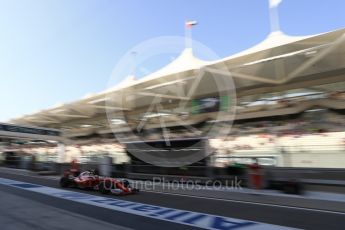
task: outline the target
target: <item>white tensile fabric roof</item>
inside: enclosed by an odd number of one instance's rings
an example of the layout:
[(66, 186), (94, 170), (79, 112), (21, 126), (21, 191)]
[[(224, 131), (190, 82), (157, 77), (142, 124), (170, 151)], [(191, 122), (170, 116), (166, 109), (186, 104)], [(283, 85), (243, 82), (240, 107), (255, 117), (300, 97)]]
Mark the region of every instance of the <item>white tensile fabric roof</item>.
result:
[(194, 56), (192, 48), (187, 48), (182, 51), (180, 55), (170, 63), (162, 68), (138, 80), (135, 79), (135, 76), (131, 75), (127, 77), (122, 81), (118, 84), (111, 88), (104, 91), (105, 92), (110, 92), (114, 90), (118, 90), (124, 88), (137, 84), (155, 79), (159, 79), (163, 76), (168, 76), (173, 74), (180, 73), (187, 71), (199, 69), (205, 66), (212, 64), (214, 62), (201, 60)]
[(182, 52), (177, 58), (167, 65), (159, 70), (143, 78), (143, 81), (150, 80), (162, 77), (162, 76), (166, 76), (187, 71), (199, 69), (205, 66), (212, 64), (213, 62), (201, 60), (194, 56), (192, 48), (187, 48), (182, 51)]
[[(293, 45), (299, 46), (297, 50), (302, 50), (305, 48), (314, 47), (314, 45), (320, 45), (332, 42), (341, 34), (345, 33), (345, 29), (341, 29), (334, 31), (314, 35), (302, 36), (291, 36), (286, 34), (281, 31), (276, 31), (272, 32), (262, 41), (252, 47), (240, 52), (222, 59), (213, 61), (205, 61), (195, 57), (191, 48), (184, 49), (178, 57), (166, 66), (136, 81), (135, 76), (129, 76), (117, 85), (99, 94), (101, 94), (143, 83), (158, 79), (162, 82), (162, 78), (176, 74), (180, 74), (184, 72), (196, 70), (205, 67), (211, 67), (219, 63), (227, 65), (229, 64), (228, 68), (231, 69), (238, 66), (233, 66), (232, 63), (237, 63), (246, 64), (245, 62), (254, 58), (255, 60), (260, 61), (259, 59), (266, 60), (265, 58), (270, 58), (272, 55), (272, 49), (280, 48), (285, 51)], [(294, 55), (293, 52), (288, 55)]]
[[(42, 126), (49, 125), (60, 124), (78, 119), (88, 119), (100, 114), (105, 114), (106, 106), (104, 102), (107, 94), (134, 87), (136, 91), (149, 86), (153, 86), (165, 82), (173, 82), (179, 79), (187, 78), (193, 76), (193, 71), (205, 68), (222, 75), (224, 66), (231, 71), (238, 93), (252, 94), (269, 92), (271, 90), (282, 90), (285, 84), (297, 81), (303, 85), (304, 78), (309, 85), (326, 84), (328, 79), (332, 80), (330, 83), (337, 81), (344, 81), (345, 57), (345, 29), (340, 29), (330, 32), (308, 36), (290, 36), (285, 34), (280, 31), (273, 32), (266, 37), (262, 42), (248, 49), (220, 60), (212, 61), (204, 61), (199, 59), (193, 55), (192, 49), (188, 48), (183, 51), (180, 56), (163, 68), (136, 81), (134, 76), (130, 76), (117, 85), (107, 90), (67, 104), (63, 104), (53, 108), (40, 111), (36, 113), (27, 115), (13, 119), (11, 123), (30, 124)], [(328, 72), (332, 72), (332, 75), (318, 75)], [(295, 84), (290, 86), (296, 88), (300, 86)], [(314, 64), (319, 62), (323, 63), (316, 65)], [(313, 82), (315, 76), (315, 82)]]
[(277, 47), (292, 43), (309, 38), (314, 37), (319, 35), (299, 36), (291, 36), (287, 35), (281, 31), (274, 31), (269, 34), (265, 39), (256, 45), (238, 53), (225, 58), (221, 61), (224, 61), (243, 56), (258, 52), (265, 50), (268, 50)]

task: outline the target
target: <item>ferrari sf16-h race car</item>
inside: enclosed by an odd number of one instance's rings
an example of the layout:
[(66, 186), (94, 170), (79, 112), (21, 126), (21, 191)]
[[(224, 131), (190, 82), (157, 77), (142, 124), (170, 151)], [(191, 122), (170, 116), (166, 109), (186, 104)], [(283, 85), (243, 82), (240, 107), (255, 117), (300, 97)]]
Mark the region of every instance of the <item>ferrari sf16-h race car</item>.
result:
[(132, 188), (128, 180), (119, 180), (112, 178), (99, 176), (97, 172), (94, 170), (85, 171), (80, 173), (70, 170), (66, 170), (60, 180), (60, 187), (73, 187), (83, 189), (87, 189), (96, 190), (104, 194), (113, 193), (111, 194), (121, 195), (134, 194), (140, 191), (136, 188)]

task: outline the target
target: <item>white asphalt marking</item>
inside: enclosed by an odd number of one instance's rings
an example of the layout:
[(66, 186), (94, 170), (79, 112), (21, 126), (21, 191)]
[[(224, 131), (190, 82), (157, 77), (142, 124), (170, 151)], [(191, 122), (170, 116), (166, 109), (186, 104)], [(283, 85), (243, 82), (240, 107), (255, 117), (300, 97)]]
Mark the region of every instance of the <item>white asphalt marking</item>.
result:
[[(306, 208), (295, 206), (284, 205), (264, 203), (260, 202), (256, 202), (246, 201), (234, 199), (227, 199), (196, 195), (192, 195), (177, 193), (167, 192), (163, 192), (150, 190), (146, 190), (142, 189), (142, 191), (153, 193), (168, 195), (187, 197), (212, 200), (241, 203), (258, 205), (275, 207), (301, 210), (317, 212), (322, 213), (345, 215), (345, 213), (343, 212), (334, 211), (319, 209)], [(318, 192), (308, 192), (314, 196), (310, 197), (306, 197), (295, 195), (267, 193), (255, 191), (252, 194), (249, 190), (247, 191), (230, 191), (228, 188), (228, 192), (234, 192), (243, 193), (251, 195), (255, 195), (260, 194), (258, 195), (274, 196), (291, 197), (299, 199), (320, 200), (341, 202), (345, 202), (345, 195), (339, 194), (334, 194)], [(45, 176), (27, 175), (23, 175), (23, 172), (29, 172), (25, 170), (10, 169), (5, 171), (5, 173), (23, 176), (42, 179), (54, 180), (58, 180), (61, 178), (58, 176)], [(130, 181), (139, 183), (143, 183), (143, 181), (133, 180), (128, 179)], [(160, 185), (160, 182), (152, 182), (156, 185)], [(213, 191), (209, 189), (205, 185), (205, 190)], [(217, 188), (215, 191), (219, 191)], [(224, 191), (226, 190), (220, 189)], [(335, 197), (328, 197), (333, 196)]]
[(202, 213), (176, 209), (134, 202), (126, 201), (118, 199), (90, 195), (83, 193), (48, 187), (35, 184), (18, 181), (2, 178), (0, 178), (0, 184), (17, 188), (42, 194), (72, 201), (91, 205), (105, 208), (130, 214), (132, 214), (146, 217), (185, 225), (214, 230), (232, 229), (259, 230), (282, 229), (292, 229), (286, 227), (250, 221)]
[(184, 194), (174, 193), (169, 193), (154, 191), (150, 191), (144, 190), (144, 192), (154, 193), (161, 194), (179, 196), (192, 198), (203, 199), (214, 200), (226, 202), (242, 203), (256, 205), (274, 207), (302, 210), (315, 212), (324, 213), (334, 214), (345, 215), (345, 213), (343, 212), (331, 211), (327, 210), (317, 209), (306, 208), (294, 206), (283, 205), (271, 204), (256, 202), (247, 201), (237, 200), (227, 199), (208, 197), (200, 196), (196, 196)]
[[(224, 192), (241, 194), (256, 195), (270, 196), (281, 197), (288, 197), (300, 199), (311, 200), (323, 200), (328, 201), (345, 202), (345, 195), (343, 194), (320, 192), (309, 191), (302, 195), (285, 194), (281, 192), (274, 190), (258, 190), (246, 188), (219, 187), (205, 186), (198, 185), (199, 188), (194, 191), (213, 191), (218, 192), (216, 191)], [(164, 191), (164, 187), (175, 187), (168, 183), (163, 184), (158, 182), (152, 182), (152, 186), (161, 186)], [(136, 180), (129, 180), (136, 184), (143, 186), (145, 182)], [(165, 193), (169, 193), (168, 191)]]

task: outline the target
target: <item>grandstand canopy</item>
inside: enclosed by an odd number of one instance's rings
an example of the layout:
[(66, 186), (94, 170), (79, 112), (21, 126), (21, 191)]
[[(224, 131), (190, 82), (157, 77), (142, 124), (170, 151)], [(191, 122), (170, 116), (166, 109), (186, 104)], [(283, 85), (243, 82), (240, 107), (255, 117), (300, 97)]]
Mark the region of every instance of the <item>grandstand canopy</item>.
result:
[[(239, 103), (250, 100), (255, 101), (262, 95), (273, 95), (292, 90), (296, 93), (305, 91), (326, 92), (345, 90), (345, 28), (329, 32), (308, 36), (289, 36), (280, 31), (275, 31), (268, 35), (266, 39), (253, 47), (220, 60), (210, 61), (203, 61), (194, 56), (191, 49), (185, 49), (178, 58), (160, 70), (138, 80), (130, 76), (118, 85), (104, 91), (79, 100), (12, 119), (11, 123), (34, 125), (57, 128), (79, 135), (85, 135), (95, 133), (105, 133), (109, 131), (109, 127), (106, 115), (106, 110), (121, 111), (136, 111), (141, 114), (143, 108), (151, 102), (153, 97), (159, 97), (169, 100), (181, 101), (186, 99), (171, 92), (167, 95), (165, 89), (172, 85), (189, 88), (200, 72), (233, 78)], [(117, 94), (122, 92), (126, 92), (132, 95), (134, 104), (126, 106), (106, 103), (106, 96)], [(193, 96), (198, 98), (211, 94), (213, 89), (207, 81), (200, 86), (202, 90), (198, 90)]]

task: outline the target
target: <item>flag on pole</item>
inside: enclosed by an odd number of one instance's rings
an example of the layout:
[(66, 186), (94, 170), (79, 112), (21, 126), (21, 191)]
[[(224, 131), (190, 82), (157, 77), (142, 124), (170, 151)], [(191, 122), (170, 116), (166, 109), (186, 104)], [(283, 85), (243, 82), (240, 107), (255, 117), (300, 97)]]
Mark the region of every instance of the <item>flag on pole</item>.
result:
[(282, 0), (269, 0), (269, 7), (272, 8), (276, 7), (280, 4)]
[(198, 24), (198, 22), (196, 21), (186, 21), (185, 26), (186, 24), (186, 28), (190, 29), (194, 26)]

